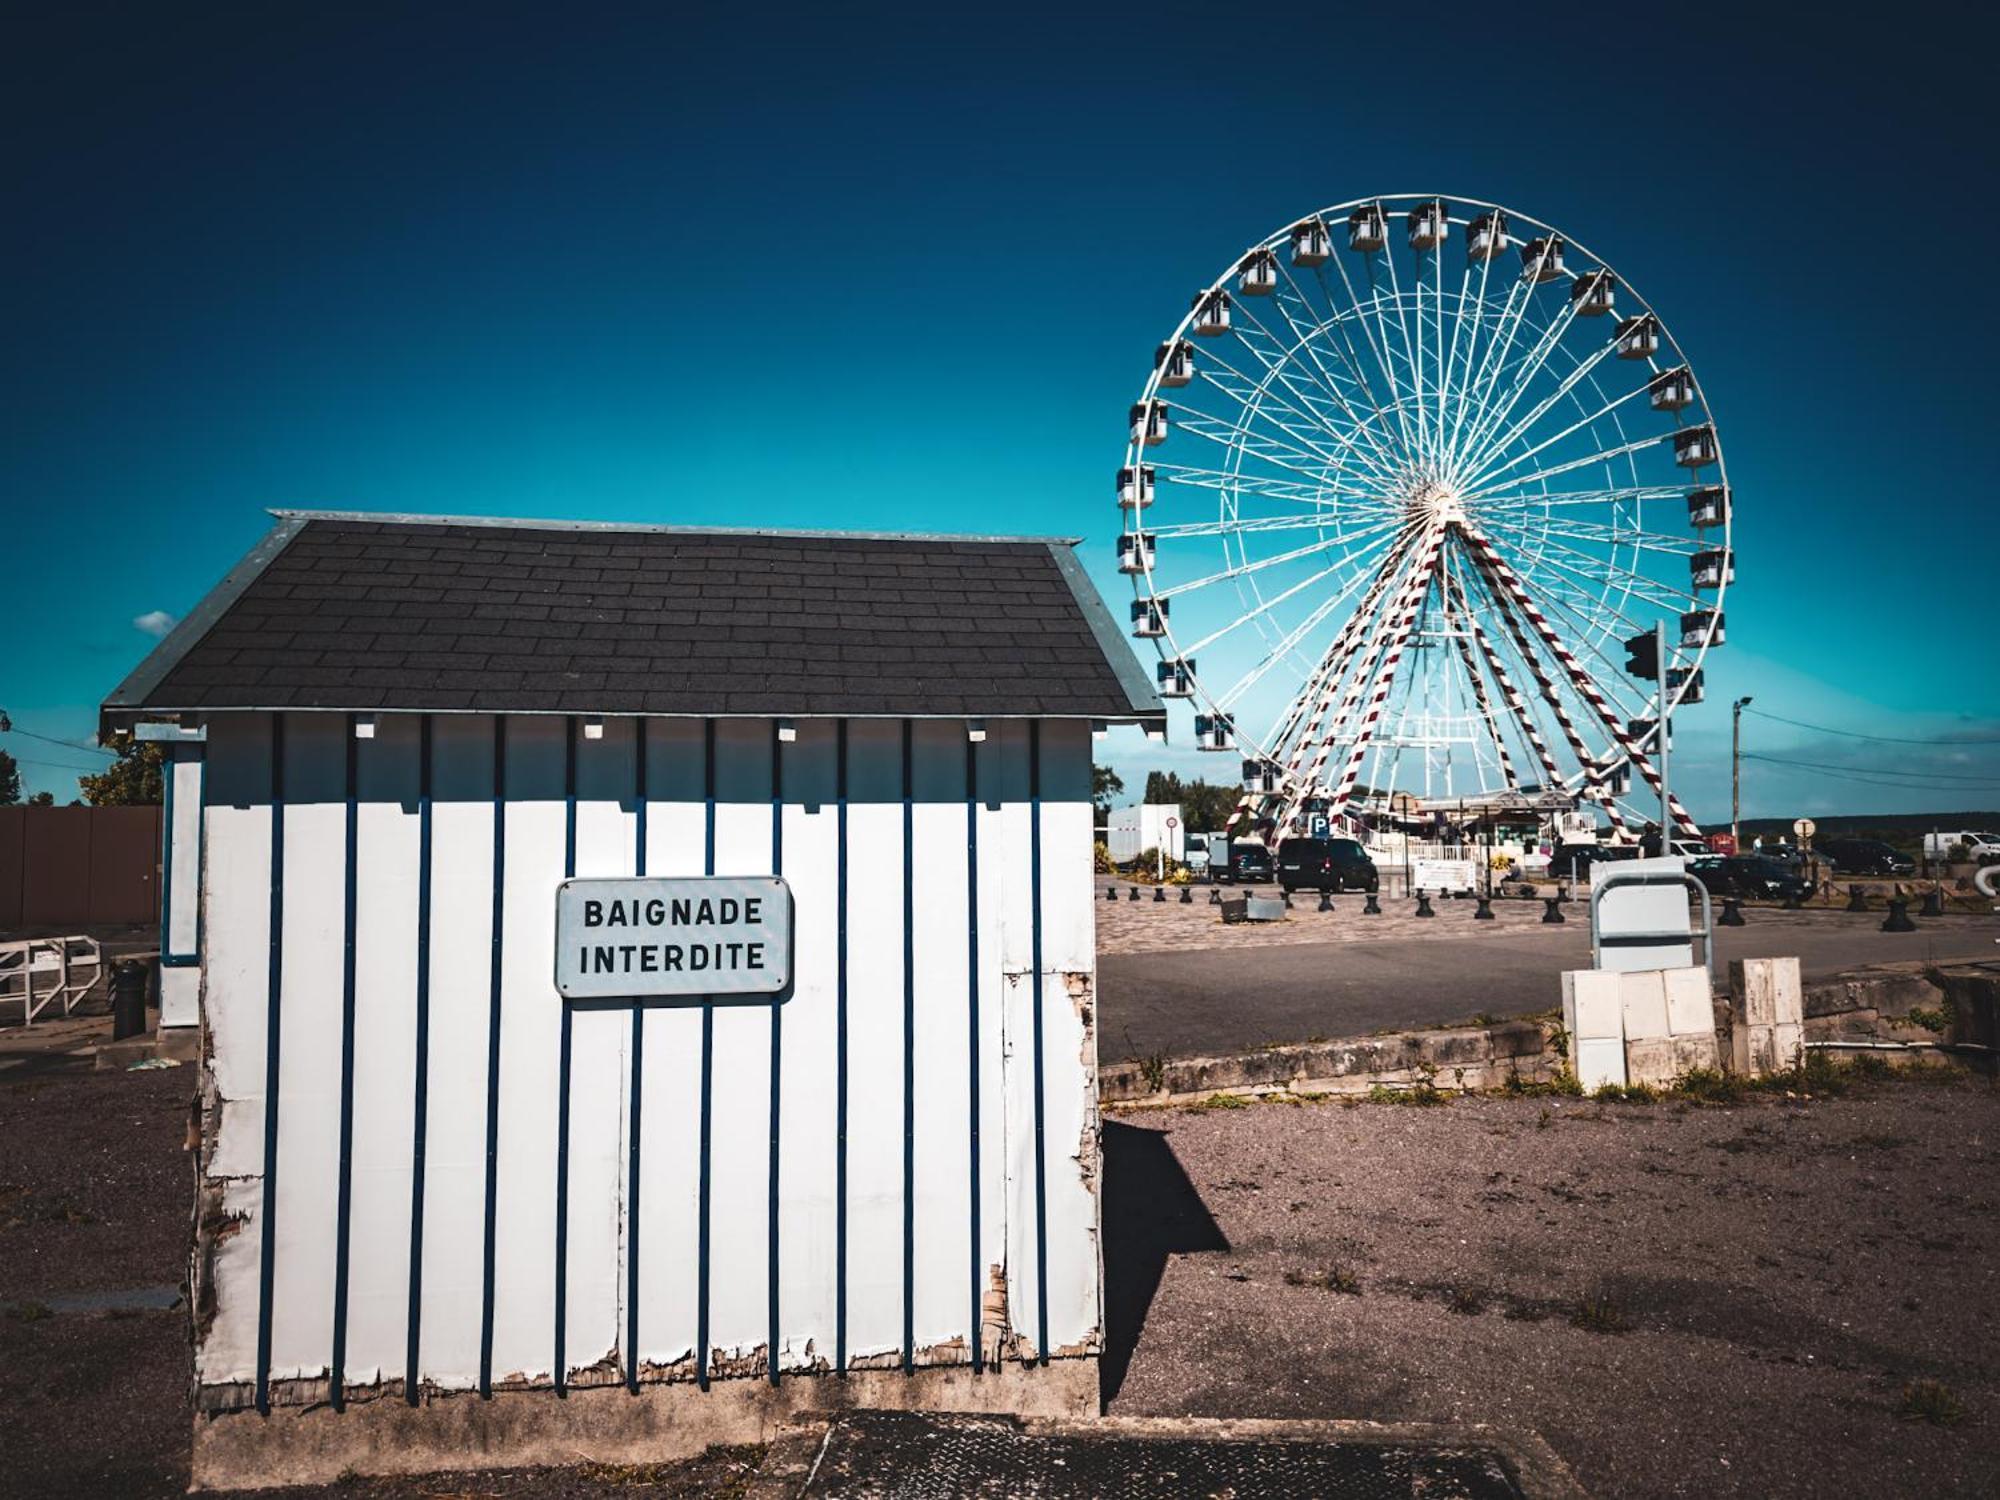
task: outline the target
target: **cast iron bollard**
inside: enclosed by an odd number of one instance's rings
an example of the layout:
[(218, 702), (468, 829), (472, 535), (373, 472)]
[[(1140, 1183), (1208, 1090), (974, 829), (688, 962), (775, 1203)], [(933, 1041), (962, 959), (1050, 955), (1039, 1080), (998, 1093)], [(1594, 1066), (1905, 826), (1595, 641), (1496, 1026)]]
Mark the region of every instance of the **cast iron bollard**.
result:
[(1166, 899), (1164, 886), (1156, 886), (1153, 900), (1157, 904), (1164, 903)]
[(1560, 908), (1561, 904), (1561, 896), (1544, 897), (1545, 905), (1545, 910), (1540, 922), (1544, 924), (1565, 924), (1566, 919)]
[(1222, 901), (1220, 890), (1212, 887), (1210, 891), (1209, 902), (1210, 905), (1220, 905)]
[(1192, 904), (1192, 895), (1191, 886), (1184, 885), (1180, 889), (1179, 904)]
[(1379, 915), (1383, 913), (1379, 903), (1377, 891), (1371, 890), (1367, 894), (1362, 914), (1369, 915)]
[(1138, 887), (1134, 885), (1129, 888), (1128, 900), (1131, 902), (1137, 902), (1140, 898)]
[(141, 959), (127, 958), (115, 962), (110, 982), (111, 1003), (113, 1018), (113, 1040), (120, 1040), (141, 1034), (145, 1031), (147, 975), (147, 965)]
[(1435, 913), (1431, 907), (1429, 895), (1420, 889), (1417, 893), (1417, 904), (1414, 916), (1418, 918), (1429, 918), (1434, 917)]
[(1292, 893), (1289, 889), (1281, 892), (1283, 905), (1286, 910), (1293, 909)]
[(1889, 914), (1881, 925), (1881, 930), (1887, 932), (1908, 932), (1918, 930), (1916, 923), (1910, 918), (1907, 899), (1891, 898), (1888, 903)]
[(1335, 908), (1329, 891), (1321, 890), (1320, 899), (1317, 910), (1321, 912), (1332, 912)]
[(1944, 915), (1941, 886), (1935, 885), (1925, 893), (1920, 913), (1924, 918), (1940, 917)]
[(1115, 886), (1107, 886), (1105, 893), (1105, 900), (1109, 902), (1116, 902), (1118, 898), (1116, 891)]
[(1572, 898), (1567, 883), (1558, 886), (1558, 891), (1554, 900), (1561, 905), (1566, 905), (1571, 903)]
[(1849, 913), (1860, 913), (1868, 910), (1866, 898), (1862, 885), (1852, 883), (1849, 888), (1849, 900), (1845, 910)]
[(1734, 897), (1724, 897), (1722, 914), (1716, 918), (1716, 925), (1737, 926), (1746, 925), (1739, 900)]
[(1495, 915), (1491, 909), (1491, 899), (1484, 895), (1480, 895), (1476, 897), (1477, 908), (1474, 914), (1474, 920), (1496, 920)]

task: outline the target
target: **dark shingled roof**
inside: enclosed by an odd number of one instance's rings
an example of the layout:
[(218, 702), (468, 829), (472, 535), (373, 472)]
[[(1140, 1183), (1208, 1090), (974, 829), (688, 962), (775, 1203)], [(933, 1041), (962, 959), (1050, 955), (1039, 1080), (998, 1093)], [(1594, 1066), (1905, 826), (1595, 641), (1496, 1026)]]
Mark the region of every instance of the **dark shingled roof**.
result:
[(279, 525), (103, 705), (107, 715), (272, 708), (693, 715), (1017, 716), (1157, 720), (1162, 706), (1066, 542), (1047, 539), (745, 532), (469, 519), (388, 519), (332, 513), (279, 513)]

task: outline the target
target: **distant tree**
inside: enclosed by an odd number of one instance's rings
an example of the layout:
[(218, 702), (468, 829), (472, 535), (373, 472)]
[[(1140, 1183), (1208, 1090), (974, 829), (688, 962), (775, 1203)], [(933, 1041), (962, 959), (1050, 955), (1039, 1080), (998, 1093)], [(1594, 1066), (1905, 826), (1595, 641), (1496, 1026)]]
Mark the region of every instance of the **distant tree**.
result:
[(1124, 792), (1124, 784), (1121, 777), (1110, 767), (1092, 764), (1093, 803), (1097, 817), (1101, 819), (1108, 818), (1113, 798)]
[(42, 791), (29, 796), (26, 805), (31, 806), (55, 806), (55, 800), (53, 794), (47, 791)]
[(1179, 806), (1185, 826), (1192, 831), (1220, 831), (1241, 798), (1241, 786), (1210, 784), (1200, 779), (1184, 782), (1173, 772), (1152, 771), (1148, 774), (1143, 801), (1152, 804), (1174, 804)]
[(0, 805), (17, 805), (21, 800), (21, 780), (17, 762), (6, 750), (0, 748)]
[(163, 752), (159, 742), (137, 740), (126, 736), (114, 745), (117, 759), (101, 773), (81, 775), (78, 780), (87, 802), (95, 806), (134, 805), (157, 805), (163, 801)]

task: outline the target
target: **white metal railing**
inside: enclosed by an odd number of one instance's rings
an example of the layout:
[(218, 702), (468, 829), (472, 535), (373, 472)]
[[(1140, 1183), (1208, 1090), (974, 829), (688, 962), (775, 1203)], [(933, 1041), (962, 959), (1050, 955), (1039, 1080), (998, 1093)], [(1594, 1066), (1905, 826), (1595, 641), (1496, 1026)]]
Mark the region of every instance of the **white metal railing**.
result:
[(31, 1024), (53, 1005), (60, 1004), (64, 1016), (104, 977), (101, 948), (98, 941), (85, 935), (30, 939), (0, 943), (0, 1008), (17, 1004), (22, 1008), (22, 1024)]

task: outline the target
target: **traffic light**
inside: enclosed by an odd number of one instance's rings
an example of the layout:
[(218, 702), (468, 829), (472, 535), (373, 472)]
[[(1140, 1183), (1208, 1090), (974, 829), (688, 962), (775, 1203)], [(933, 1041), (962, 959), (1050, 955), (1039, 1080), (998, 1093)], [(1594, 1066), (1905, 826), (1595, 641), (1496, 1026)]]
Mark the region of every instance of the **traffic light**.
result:
[(1624, 644), (1628, 656), (1626, 671), (1640, 680), (1657, 681), (1660, 666), (1657, 636), (1653, 631), (1627, 639)]

